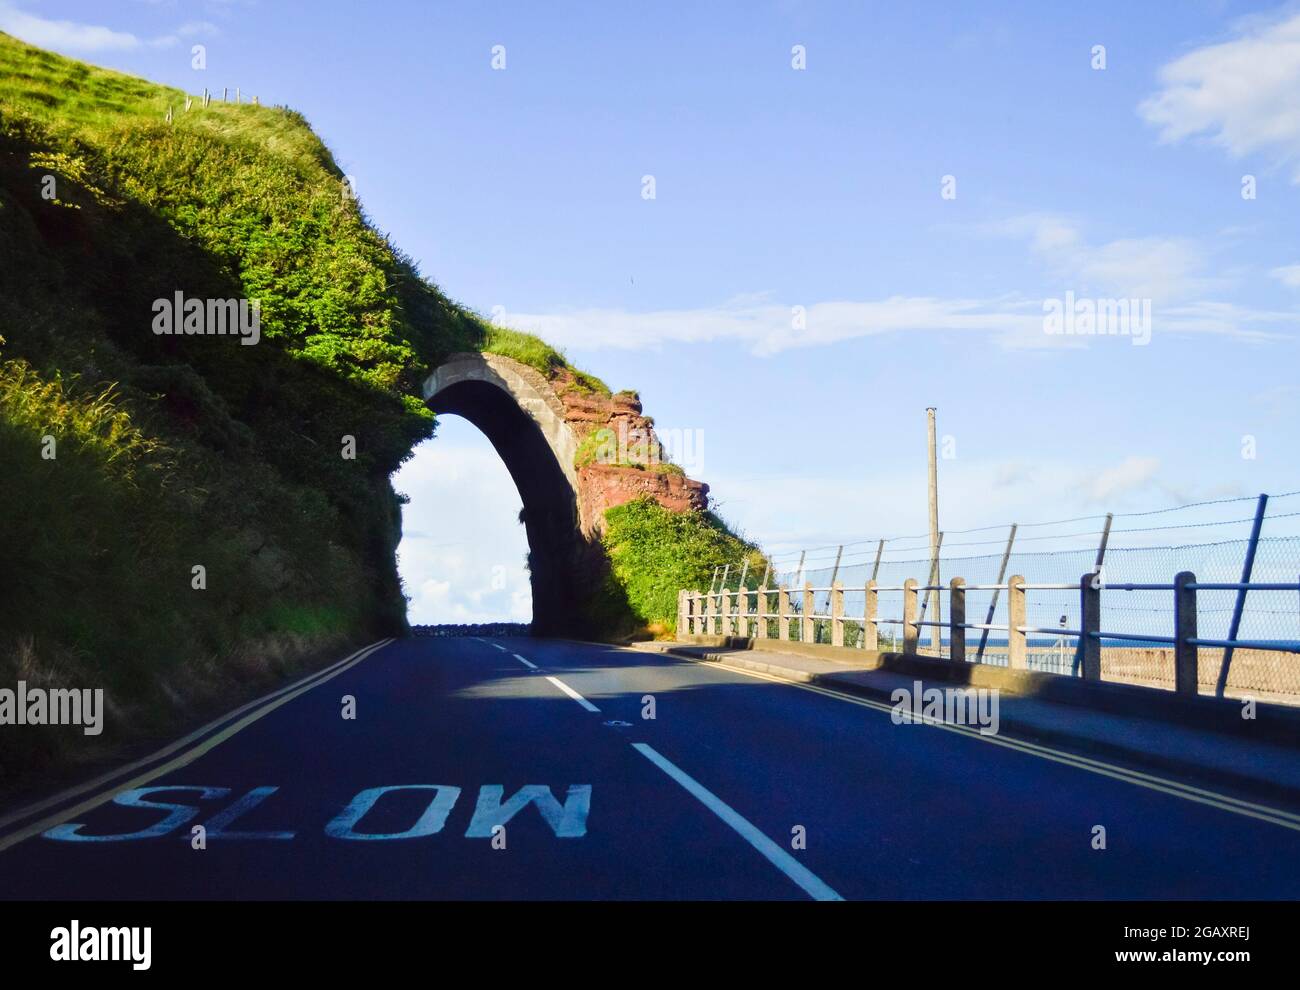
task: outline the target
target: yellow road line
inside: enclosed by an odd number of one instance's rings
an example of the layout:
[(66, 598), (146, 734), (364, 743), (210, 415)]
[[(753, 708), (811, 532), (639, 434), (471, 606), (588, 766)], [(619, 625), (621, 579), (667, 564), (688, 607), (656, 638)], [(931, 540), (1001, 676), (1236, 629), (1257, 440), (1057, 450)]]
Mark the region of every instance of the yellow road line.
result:
[(286, 694), (281, 695), (172, 760), (80, 803), (0, 838), (0, 852), (86, 812), (106, 803), (119, 793), (136, 788), (175, 770), (188, 765), (249, 725), (297, 697), (347, 671), (392, 642), (391, 637), (366, 649), (349, 662), (345, 661), (331, 672)]
[[(939, 720), (923, 717), (926, 724), (1052, 761), (1215, 808), (1264, 821), (1300, 832), (1300, 815), (1258, 804), (1154, 775), (1021, 740), (983, 734), (969, 727), (950, 724)], [(812, 684), (790, 680), (772, 675), (736, 667), (717, 661), (697, 661), (758, 679), (794, 687), (883, 712), (893, 713), (892, 706)]]
[(238, 715), (308, 682), (314, 682), (371, 648), (384, 645), (392, 639), (378, 641), (360, 649), (328, 667), (308, 674), (296, 681), (268, 693), (218, 717), (180, 739), (144, 757), (113, 769), (85, 783), (71, 787), (40, 801), (35, 802), (0, 818), (0, 830), (46, 808), (60, 804), (78, 794), (97, 789), (111, 781), (183, 748)]

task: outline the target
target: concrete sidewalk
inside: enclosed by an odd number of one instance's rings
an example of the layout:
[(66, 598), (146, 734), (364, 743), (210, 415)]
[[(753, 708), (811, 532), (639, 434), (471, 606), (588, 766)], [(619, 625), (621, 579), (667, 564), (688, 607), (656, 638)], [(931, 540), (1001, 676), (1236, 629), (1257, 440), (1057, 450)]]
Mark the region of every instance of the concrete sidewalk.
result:
[[(1300, 750), (1275, 743), (1194, 728), (1161, 720), (1110, 713), (1003, 691), (999, 693), (1000, 735), (1046, 745), (1075, 748), (1087, 755), (1115, 760), (1131, 767), (1172, 773), (1195, 782), (1235, 791), (1244, 799), (1267, 799), (1300, 809)], [(714, 663), (844, 692), (892, 705), (891, 693), (900, 687), (912, 692), (919, 680), (924, 688), (951, 688), (953, 683), (856, 664), (851, 661), (772, 651), (659, 642), (635, 644), (638, 648), (699, 662)]]

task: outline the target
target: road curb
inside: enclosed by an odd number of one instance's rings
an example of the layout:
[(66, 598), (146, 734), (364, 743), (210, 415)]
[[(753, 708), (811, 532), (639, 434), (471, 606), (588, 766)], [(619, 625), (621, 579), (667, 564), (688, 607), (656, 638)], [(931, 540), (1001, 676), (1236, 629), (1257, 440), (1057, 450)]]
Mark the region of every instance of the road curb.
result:
[[(1258, 797), (1267, 797), (1300, 808), (1300, 789), (1252, 774), (1230, 771), (1156, 753), (1118, 742), (1101, 740), (1064, 729), (1058, 730), (1024, 722), (1003, 712), (999, 733), (1026, 742), (1044, 745), (1071, 745), (1086, 755), (1125, 761), (1135, 768), (1176, 774), (1202, 784), (1236, 788)], [(837, 673), (815, 673), (699, 648), (667, 647), (659, 652), (681, 659), (767, 674), (794, 683), (808, 684), (875, 701), (893, 705), (890, 690), (865, 684)]]

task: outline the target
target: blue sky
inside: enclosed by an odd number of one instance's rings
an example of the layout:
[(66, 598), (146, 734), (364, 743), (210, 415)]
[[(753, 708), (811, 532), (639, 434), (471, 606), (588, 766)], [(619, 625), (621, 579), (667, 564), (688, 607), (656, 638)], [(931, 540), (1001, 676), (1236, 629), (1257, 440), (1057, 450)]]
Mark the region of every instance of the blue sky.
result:
[[(951, 456), (939, 464), (944, 529), (1154, 508), (1185, 501), (1297, 488), (1296, 334), (1300, 323), (1300, 6), (1233, 2), (1052, 4), (720, 3), (277, 3), (270, 0), (116, 0), (112, 3), (0, 1), (0, 28), (76, 56), (194, 90), (229, 86), (302, 111), (330, 145), (373, 218), (456, 300), (543, 335), (615, 388), (635, 387), (661, 428), (701, 432), (704, 453), (692, 473), (710, 483), (723, 515), (774, 550), (925, 530), (925, 406), (935, 404)], [(396, 481), (412, 497), (401, 561), (417, 620), (528, 616), (523, 537), (507, 475), (472, 427), (449, 421)], [(1046, 334), (1044, 300), (1150, 299), (1150, 340)], [(191, 45), (206, 45), (207, 70), (191, 69)], [(806, 69), (792, 69), (792, 46), (805, 46)], [(505, 70), (491, 68), (494, 45), (505, 46)], [(1256, 198), (1242, 198), (1243, 175), (1255, 176)], [(642, 198), (644, 175), (655, 176), (655, 198)], [(1093, 46), (1105, 45), (1105, 69), (1094, 68)], [(956, 198), (942, 196), (944, 176), (955, 178)]]

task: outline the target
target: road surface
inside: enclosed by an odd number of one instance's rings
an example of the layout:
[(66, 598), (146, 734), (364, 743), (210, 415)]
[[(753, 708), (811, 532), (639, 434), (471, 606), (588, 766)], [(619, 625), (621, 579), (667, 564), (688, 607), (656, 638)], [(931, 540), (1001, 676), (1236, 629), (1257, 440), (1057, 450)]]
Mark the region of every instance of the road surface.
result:
[(440, 898), (457, 899), (963, 899), (1294, 898), (1300, 890), (1300, 818), (1158, 777), (1145, 777), (964, 730), (893, 723), (886, 706), (648, 653), (560, 641), (419, 638), (390, 642), (218, 727), (106, 786), (83, 792), (20, 822), (0, 815), (0, 897), (14, 899)]

